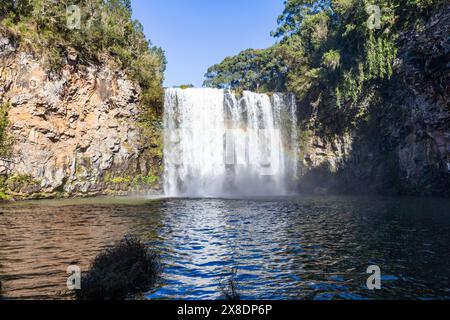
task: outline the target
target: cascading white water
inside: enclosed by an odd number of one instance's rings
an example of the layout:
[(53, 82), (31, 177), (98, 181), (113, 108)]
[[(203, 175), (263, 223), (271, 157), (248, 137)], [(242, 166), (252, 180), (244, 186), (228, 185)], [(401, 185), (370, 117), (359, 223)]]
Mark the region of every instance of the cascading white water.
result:
[(164, 149), (164, 161), (165, 165), (164, 184), (166, 196), (211, 197), (245, 195), (243, 196), (284, 195), (288, 193), (288, 184), (297, 174), (297, 126), (295, 100), (291, 94), (276, 94), (272, 96), (245, 91), (240, 99), (232, 93), (217, 89), (177, 89), (171, 88), (165, 90), (164, 125), (165, 134)]

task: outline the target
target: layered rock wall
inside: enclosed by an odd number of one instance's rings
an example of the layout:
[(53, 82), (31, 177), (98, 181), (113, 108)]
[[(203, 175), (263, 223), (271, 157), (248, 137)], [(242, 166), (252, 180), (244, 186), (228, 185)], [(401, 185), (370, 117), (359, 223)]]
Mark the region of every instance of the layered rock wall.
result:
[(140, 125), (139, 87), (127, 78), (124, 73), (112, 70), (108, 65), (80, 65), (76, 53), (68, 54), (66, 64), (58, 75), (53, 75), (32, 55), (19, 51), (11, 40), (5, 37), (0, 37), (0, 103), (8, 105), (9, 135), (13, 141), (11, 153), (8, 157), (1, 157), (0, 168), (4, 190), (10, 197), (31, 196), (41, 197), (60, 195), (68, 196), (105, 194), (158, 189), (162, 153), (161, 132), (157, 127), (151, 128)]

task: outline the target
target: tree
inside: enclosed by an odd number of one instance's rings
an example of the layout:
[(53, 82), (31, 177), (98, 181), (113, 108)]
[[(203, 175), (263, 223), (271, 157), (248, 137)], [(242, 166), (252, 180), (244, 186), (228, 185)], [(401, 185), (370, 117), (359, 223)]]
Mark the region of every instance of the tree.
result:
[(226, 89), (237, 89), (257, 91), (279, 91), (284, 90), (285, 75), (286, 69), (280, 62), (276, 54), (275, 47), (264, 50), (249, 49), (244, 51), (235, 56), (226, 58), (220, 63), (209, 68), (205, 76), (204, 86)]
[(331, 4), (331, 0), (286, 0), (285, 3), (285, 8), (282, 14), (278, 18), (278, 22), (279, 26), (277, 30), (271, 34), (277, 37), (288, 37), (298, 32), (301, 28), (304, 19), (310, 15), (313, 15), (319, 12), (329, 11)]

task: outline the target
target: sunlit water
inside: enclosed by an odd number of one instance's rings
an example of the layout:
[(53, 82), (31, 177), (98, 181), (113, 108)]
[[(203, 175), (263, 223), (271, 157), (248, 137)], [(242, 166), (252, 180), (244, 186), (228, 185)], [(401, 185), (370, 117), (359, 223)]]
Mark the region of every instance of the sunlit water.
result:
[[(154, 200), (100, 199), (69, 201), (50, 201), (9, 204), (0, 206), (0, 279), (3, 285), (3, 294), (8, 298), (66, 298), (66, 267), (77, 263), (84, 271), (99, 251), (128, 234), (137, 235), (161, 255), (164, 270), (156, 288), (144, 295), (150, 299), (216, 299), (221, 297), (220, 282), (228, 278), (232, 269), (237, 271), (236, 280), (244, 299), (450, 299), (450, 201), (444, 200), (397, 198), (296, 197), (290, 198), (229, 200), (223, 199), (159, 199)], [(372, 292), (366, 288), (366, 270), (369, 265), (378, 265), (382, 272), (382, 290)]]

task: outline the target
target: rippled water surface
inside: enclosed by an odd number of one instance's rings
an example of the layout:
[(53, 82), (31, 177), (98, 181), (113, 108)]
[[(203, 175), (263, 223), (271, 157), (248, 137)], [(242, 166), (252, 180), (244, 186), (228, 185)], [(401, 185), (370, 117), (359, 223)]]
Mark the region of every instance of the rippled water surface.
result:
[[(135, 234), (160, 253), (164, 271), (156, 289), (144, 295), (151, 299), (215, 299), (221, 297), (220, 282), (229, 278), (232, 270), (236, 269), (236, 279), (244, 299), (450, 299), (450, 204), (449, 200), (398, 198), (298, 197), (292, 198), (254, 199), (102, 199), (30, 202), (0, 205), (0, 278), (6, 298), (65, 298), (66, 267), (75, 263), (85, 270), (98, 252), (128, 234)], [(369, 265), (379, 265), (382, 272), (382, 290), (372, 292), (366, 288), (366, 270)]]

